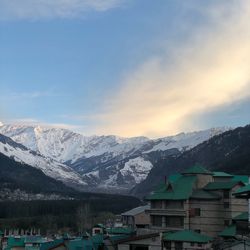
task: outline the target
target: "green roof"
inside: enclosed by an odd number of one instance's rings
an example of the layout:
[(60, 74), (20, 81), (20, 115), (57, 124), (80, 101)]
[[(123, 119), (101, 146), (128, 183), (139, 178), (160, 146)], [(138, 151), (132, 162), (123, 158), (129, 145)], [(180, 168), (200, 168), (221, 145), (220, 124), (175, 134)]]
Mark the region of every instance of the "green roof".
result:
[(193, 190), (193, 186), (195, 182), (197, 177), (195, 176), (182, 176), (172, 183), (170, 182), (166, 184), (162, 185), (162, 187), (154, 192), (154, 193), (150, 195), (145, 199), (150, 200), (184, 200), (188, 199), (191, 195)]
[(90, 240), (88, 240), (80, 238), (78, 239), (77, 239), (69, 241), (68, 245), (68, 249), (71, 250), (92, 250), (93, 248), (93, 242)]
[(234, 217), (233, 220), (242, 221), (243, 220), (244, 221), (248, 221), (249, 214), (247, 213), (249, 212), (244, 212), (239, 215)]
[(211, 182), (207, 184), (204, 188), (206, 190), (224, 190), (231, 189), (236, 185), (242, 182), (236, 181), (230, 181), (226, 182)]
[(135, 232), (135, 230), (133, 228), (129, 227), (116, 227), (114, 228), (108, 228), (107, 231), (109, 234), (119, 234), (119, 235), (123, 234), (127, 235), (134, 234)]
[(212, 200), (216, 200), (221, 199), (221, 196), (217, 194), (213, 193), (212, 192), (200, 189), (196, 190), (192, 193), (192, 194), (190, 198), (193, 199), (197, 199)]
[(165, 233), (163, 235), (163, 240), (168, 241), (173, 241), (190, 242), (203, 243), (207, 243), (212, 240), (212, 238), (208, 236), (200, 234), (196, 232), (189, 230), (183, 230), (181, 231)]
[(242, 187), (236, 190), (237, 191), (232, 194), (237, 194), (235, 195), (239, 194), (250, 193), (250, 184), (247, 185)]
[(182, 177), (182, 175), (180, 174), (173, 174), (169, 176), (168, 179), (169, 182), (174, 182), (178, 180), (178, 179)]
[(24, 244), (25, 240), (25, 237), (9, 237), (7, 243), (9, 247), (24, 247), (25, 243)]
[(213, 176), (216, 177), (235, 177), (233, 175), (223, 172), (213, 172)]
[(236, 181), (240, 181), (246, 184), (250, 183), (249, 182), (249, 176), (245, 175), (234, 175), (233, 179), (231, 180)]
[(212, 175), (213, 173), (203, 167), (199, 165), (196, 165), (194, 166), (190, 168), (189, 168), (183, 172), (181, 173), (184, 174), (207, 174)]
[(64, 240), (62, 239), (56, 239), (56, 240), (48, 242), (45, 242), (41, 244), (40, 249), (41, 250), (48, 250), (57, 246), (64, 243)]
[(234, 237), (236, 234), (236, 225), (230, 225), (230, 226), (226, 228), (220, 233), (218, 235), (222, 237)]
[(119, 234), (115, 235), (113, 235), (109, 236), (109, 239), (113, 242), (126, 239), (131, 237), (131, 235)]

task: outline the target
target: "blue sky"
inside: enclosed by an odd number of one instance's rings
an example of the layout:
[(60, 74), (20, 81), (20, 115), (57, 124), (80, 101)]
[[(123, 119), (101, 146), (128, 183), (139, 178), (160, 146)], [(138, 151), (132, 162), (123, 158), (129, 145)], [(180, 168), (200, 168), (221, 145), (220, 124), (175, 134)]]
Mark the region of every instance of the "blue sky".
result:
[(34, 0), (23, 0), (21, 6), (19, 0), (13, 0), (11, 6), (7, 0), (0, 0), (0, 109), (1, 121), (5, 123), (34, 123), (66, 127), (87, 134), (118, 134), (124, 136), (146, 135), (154, 137), (215, 126), (237, 126), (249, 123), (250, 117), (248, 110), (250, 103), (248, 92), (250, 93), (248, 70), (249, 41), (249, 5), (244, 1), (198, 1), (193, 0), (183, 1), (159, 0), (155, 1), (139, 0), (77, 0), (67, 1), (55, 0), (53, 4), (48, 0), (43, 0), (38, 3)]

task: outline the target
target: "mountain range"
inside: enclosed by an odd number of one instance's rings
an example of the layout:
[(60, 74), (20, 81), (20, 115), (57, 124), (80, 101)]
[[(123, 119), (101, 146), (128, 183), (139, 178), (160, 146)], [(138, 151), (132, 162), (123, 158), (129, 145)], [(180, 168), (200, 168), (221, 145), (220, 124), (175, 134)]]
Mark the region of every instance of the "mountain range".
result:
[(141, 197), (144, 196), (153, 190), (159, 185), (159, 182), (163, 182), (165, 178), (171, 174), (180, 172), (194, 165), (201, 165), (210, 170), (223, 171), (235, 174), (250, 175), (250, 125), (244, 127), (240, 127), (233, 130), (227, 131), (219, 135), (215, 136), (191, 149), (185, 151), (185, 152), (159, 159), (152, 170), (149, 174), (146, 179), (132, 189), (131, 194)]
[(214, 128), (206, 130), (189, 133), (182, 133), (174, 136), (170, 136), (157, 139), (151, 139), (144, 137), (124, 138), (112, 135), (108, 136), (84, 136), (66, 129), (37, 126), (11, 125), (1, 125), (0, 130), (0, 153), (14, 159), (19, 162), (24, 163), (41, 170), (46, 175), (50, 177), (63, 182), (67, 185), (85, 191), (92, 191), (128, 193), (132, 188), (137, 186), (144, 182), (150, 176), (158, 162), (163, 159), (180, 155), (194, 148), (198, 145), (226, 131), (230, 130), (230, 128)]

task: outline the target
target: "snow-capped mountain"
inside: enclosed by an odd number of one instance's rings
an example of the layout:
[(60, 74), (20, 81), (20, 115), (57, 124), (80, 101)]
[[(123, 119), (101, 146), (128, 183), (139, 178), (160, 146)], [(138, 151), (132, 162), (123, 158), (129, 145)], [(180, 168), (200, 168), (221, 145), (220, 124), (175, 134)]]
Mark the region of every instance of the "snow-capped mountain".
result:
[(0, 133), (1, 133), (11, 138), (15, 141), (38, 153), (68, 166), (73, 169), (82, 176), (83, 181), (87, 183), (92, 190), (100, 190), (104, 191), (113, 190), (125, 191), (131, 188), (145, 179), (152, 168), (154, 163), (158, 158), (166, 155), (179, 153), (192, 148), (216, 135), (226, 131), (229, 128), (219, 128), (189, 133), (182, 133), (177, 135), (153, 140), (145, 137), (124, 138), (116, 136), (85, 136), (65, 129), (57, 128), (49, 128), (38, 126), (8, 125), (4, 125), (0, 127)]
[(18, 162), (24, 163), (31, 166), (41, 170), (44, 174), (55, 179), (63, 182), (68, 185), (77, 187), (84, 186), (86, 183), (82, 180), (81, 176), (68, 166), (67, 166), (52, 159), (44, 156), (35, 151), (33, 151), (20, 144), (5, 136), (0, 134), (0, 152), (6, 156), (13, 159)]

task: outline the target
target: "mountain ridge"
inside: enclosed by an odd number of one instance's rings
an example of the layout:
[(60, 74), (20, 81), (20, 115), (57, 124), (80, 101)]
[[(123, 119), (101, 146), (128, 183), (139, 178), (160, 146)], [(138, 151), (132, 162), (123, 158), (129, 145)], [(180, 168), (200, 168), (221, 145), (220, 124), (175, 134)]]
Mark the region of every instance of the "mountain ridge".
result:
[(133, 187), (145, 179), (150, 172), (158, 158), (165, 157), (172, 154), (178, 154), (185, 151), (214, 136), (228, 130), (230, 128), (216, 128), (188, 133), (181, 133), (174, 136), (170, 136), (156, 139), (150, 139), (146, 137), (141, 137), (125, 138), (111, 135), (107, 136), (91, 136), (87, 137), (69, 130), (57, 128), (44, 128), (40, 126), (6, 125), (0, 126), (0, 133), (12, 138), (15, 141), (24, 145), (31, 150), (37, 151), (46, 157), (50, 158), (68, 166), (76, 173), (80, 175), (83, 182), (87, 184), (85, 188), (96, 191), (117, 192), (125, 193)]

